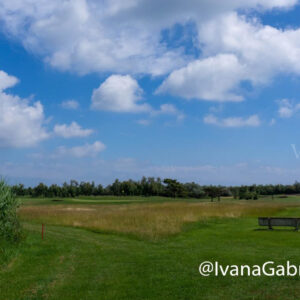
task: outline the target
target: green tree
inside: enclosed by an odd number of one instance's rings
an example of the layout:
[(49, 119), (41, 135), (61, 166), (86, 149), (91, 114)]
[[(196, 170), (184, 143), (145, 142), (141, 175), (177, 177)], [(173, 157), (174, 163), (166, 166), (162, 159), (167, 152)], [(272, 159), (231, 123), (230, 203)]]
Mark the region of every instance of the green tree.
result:
[(119, 180), (117, 178), (111, 186), (110, 189), (113, 194), (113, 195), (117, 195), (118, 196), (122, 194), (121, 188), (121, 184)]
[(184, 185), (186, 192), (187, 190), (188, 197), (197, 198), (201, 198), (205, 196), (205, 192), (201, 186), (200, 185), (193, 182), (191, 183), (185, 183)]
[(36, 186), (33, 190), (33, 195), (36, 197), (42, 197), (40, 196), (44, 197), (46, 196), (48, 191), (48, 187), (44, 184), (42, 183), (38, 183), (40, 184)]
[(164, 179), (164, 181), (163, 181), (166, 185), (166, 195), (169, 196), (176, 198), (177, 197), (182, 197), (184, 194), (184, 188), (182, 184), (176, 180), (172, 179)]
[(219, 189), (217, 186), (208, 186), (204, 188), (205, 191), (208, 197), (210, 197), (212, 203), (214, 200), (214, 198), (219, 197), (220, 194)]

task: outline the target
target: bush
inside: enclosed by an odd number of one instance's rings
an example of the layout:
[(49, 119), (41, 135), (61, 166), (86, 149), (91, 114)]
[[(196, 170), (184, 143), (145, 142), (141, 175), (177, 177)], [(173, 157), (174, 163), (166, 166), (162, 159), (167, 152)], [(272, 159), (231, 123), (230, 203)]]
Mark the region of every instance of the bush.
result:
[(12, 190), (11, 187), (6, 184), (4, 180), (0, 180), (0, 238), (10, 241), (14, 241), (15, 242), (19, 240), (21, 236), (21, 227), (17, 215), (17, 209), (19, 205), (15, 195)]

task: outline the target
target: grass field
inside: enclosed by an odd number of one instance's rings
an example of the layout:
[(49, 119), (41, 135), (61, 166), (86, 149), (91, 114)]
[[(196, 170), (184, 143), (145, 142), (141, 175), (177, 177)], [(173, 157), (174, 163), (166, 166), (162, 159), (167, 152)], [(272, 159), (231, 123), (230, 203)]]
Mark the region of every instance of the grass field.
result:
[[(198, 271), (199, 264), (203, 261), (218, 261), (222, 264), (252, 265), (272, 261), (283, 264), (288, 260), (300, 266), (300, 234), (289, 229), (278, 229), (273, 231), (257, 230), (257, 216), (300, 216), (300, 196), (292, 196), (288, 198), (266, 198), (256, 201), (240, 201), (230, 198), (222, 199), (221, 203), (180, 199), (125, 197), (120, 198), (112, 197), (61, 199), (22, 199), (23, 205), (19, 211), (26, 236), (17, 248), (3, 243), (0, 249), (0, 299), (170, 299), (300, 299), (300, 277), (201, 277)], [(41, 241), (41, 223), (45, 223), (45, 239)]]

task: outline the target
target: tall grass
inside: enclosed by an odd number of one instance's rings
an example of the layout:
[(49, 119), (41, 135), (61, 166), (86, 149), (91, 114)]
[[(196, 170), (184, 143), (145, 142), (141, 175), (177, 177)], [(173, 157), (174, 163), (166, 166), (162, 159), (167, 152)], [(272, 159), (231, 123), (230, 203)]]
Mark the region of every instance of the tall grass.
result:
[(236, 218), (246, 216), (271, 215), (276, 213), (283, 209), (283, 206), (278, 204), (256, 204), (210, 203), (168, 203), (158, 204), (107, 205), (94, 205), (74, 206), (70, 205), (36, 206), (21, 207), (20, 214), (23, 220), (27, 220), (56, 225), (61, 225), (86, 228), (95, 231), (131, 234), (143, 238), (155, 240), (160, 238), (178, 233), (182, 230), (184, 224), (201, 220), (204, 222), (209, 218), (213, 217), (220, 218)]
[(14, 241), (14, 242), (19, 240), (21, 236), (21, 227), (18, 218), (17, 213), (17, 209), (19, 204), (11, 188), (7, 185), (2, 178), (0, 181), (0, 238), (9, 241)]

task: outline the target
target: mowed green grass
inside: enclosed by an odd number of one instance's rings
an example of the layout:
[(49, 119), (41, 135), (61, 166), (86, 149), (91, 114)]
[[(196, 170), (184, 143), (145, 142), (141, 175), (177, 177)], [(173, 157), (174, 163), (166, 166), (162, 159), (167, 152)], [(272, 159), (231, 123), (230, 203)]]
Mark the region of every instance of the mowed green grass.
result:
[[(0, 299), (151, 299), (300, 299), (300, 277), (201, 277), (197, 269), (202, 260), (217, 261), (221, 264), (253, 265), (271, 261), (284, 264), (287, 260), (300, 265), (300, 232), (279, 229), (274, 231), (258, 230), (257, 217), (251, 213), (237, 217), (211, 217), (183, 224), (181, 232), (157, 239), (143, 238), (138, 236), (106, 232), (101, 233), (70, 226), (45, 225), (45, 239), (41, 241), (41, 225), (35, 220), (25, 220), (23, 224), (26, 237), (17, 248), (2, 244), (0, 249)], [(287, 199), (275, 198), (275, 208), (270, 211), (270, 199), (266, 198), (253, 203), (259, 207), (257, 214), (265, 215), (300, 216), (300, 198), (295, 196)], [(236, 202), (231, 199), (223, 199), (224, 205), (236, 209)], [(122, 205), (150, 205), (142, 202)], [(242, 207), (250, 202), (238, 202)], [(72, 203), (64, 203), (63, 205), (77, 205)], [(87, 201), (85, 205), (88, 209), (90, 205)], [(61, 204), (55, 201), (56, 207)]]
[[(115, 204), (120, 205), (120, 204), (143, 203), (154, 203), (177, 202), (181, 202), (183, 201), (192, 203), (195, 202), (207, 202), (208, 199), (181, 198), (173, 198), (157, 196), (146, 197), (140, 196), (124, 196), (120, 197), (116, 196), (80, 196), (73, 198), (64, 198), (58, 197), (48, 198), (36, 197), (38, 198), (24, 197), (20, 197), (19, 199), (23, 206), (46, 205), (72, 204), (74, 205), (81, 204), (93, 204), (97, 205), (108, 204)], [(229, 197), (228, 199), (233, 199)]]

